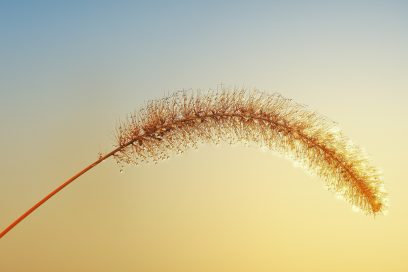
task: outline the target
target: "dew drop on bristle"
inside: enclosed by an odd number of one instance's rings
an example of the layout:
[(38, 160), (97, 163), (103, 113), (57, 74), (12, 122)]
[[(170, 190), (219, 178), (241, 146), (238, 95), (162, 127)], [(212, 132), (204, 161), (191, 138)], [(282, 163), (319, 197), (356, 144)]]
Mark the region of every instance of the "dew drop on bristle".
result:
[(355, 205), (352, 205), (352, 211), (357, 213), (360, 212), (361, 212), (361, 208)]

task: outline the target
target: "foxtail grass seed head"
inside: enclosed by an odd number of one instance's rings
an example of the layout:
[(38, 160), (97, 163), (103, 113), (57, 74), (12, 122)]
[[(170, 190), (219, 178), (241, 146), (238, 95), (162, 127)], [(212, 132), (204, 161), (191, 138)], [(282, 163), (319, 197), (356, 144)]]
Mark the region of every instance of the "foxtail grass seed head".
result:
[(351, 142), (333, 122), (301, 105), (279, 95), (241, 89), (228, 90), (222, 89), (202, 95), (198, 92), (177, 92), (167, 97), (149, 102), (146, 106), (130, 116), (126, 121), (117, 127), (117, 144), (111, 152), (104, 154), (98, 154), (98, 159), (65, 181), (16, 219), (0, 233), (0, 239), (42, 205), (75, 180), (108, 158), (114, 156), (120, 168), (119, 172), (123, 174), (123, 165), (150, 162), (158, 163), (174, 154), (182, 154), (185, 150), (198, 147), (198, 143), (209, 143), (217, 145), (221, 143), (252, 145), (258, 145), (261, 150), (271, 150), (294, 161), (296, 166), (304, 168), (307, 172), (319, 175), (326, 181), (325, 186), (334, 193), (336, 197), (345, 199), (351, 203), (354, 211), (361, 210), (368, 214), (385, 213), (387, 204), (386, 195), (380, 171), (371, 164), (362, 150)]
[(114, 156), (120, 168), (119, 172), (123, 174), (123, 165), (150, 162), (157, 163), (168, 158), (175, 153), (182, 154), (188, 149), (197, 148), (199, 143), (257, 145), (263, 150), (271, 150), (292, 160), (298, 166), (304, 168), (307, 172), (319, 175), (326, 181), (325, 186), (333, 192), (337, 198), (344, 198), (352, 204), (353, 210), (361, 210), (368, 214), (385, 213), (387, 204), (386, 194), (380, 171), (371, 164), (362, 150), (351, 142), (341, 131), (336, 124), (302, 105), (296, 103), (276, 93), (272, 95), (256, 91), (222, 89), (202, 95), (197, 92), (177, 92), (167, 97), (149, 102), (145, 107), (133, 114), (123, 123), (117, 127), (117, 144), (111, 152), (104, 154), (98, 154), (98, 159), (75, 174), (49, 193), (0, 232), (0, 239), (42, 205), (75, 180), (108, 158)]
[(119, 163), (136, 164), (147, 162), (158, 162), (168, 158), (174, 154), (181, 154), (188, 149), (197, 147), (199, 143), (257, 144), (262, 150), (272, 150), (289, 158), (308, 171), (316, 174), (324, 179), (328, 188), (335, 193), (337, 198), (343, 198), (352, 204), (354, 210), (358, 209), (370, 214), (375, 214), (386, 211), (386, 196), (380, 172), (370, 162), (359, 147), (354, 144), (346, 137), (335, 123), (302, 105), (283, 97), (279, 94), (269, 94), (257, 91), (248, 91), (241, 89), (227, 90), (205, 93), (180, 91), (164, 98), (148, 102), (146, 106), (133, 114), (117, 128), (117, 147), (121, 149), (113, 155)]

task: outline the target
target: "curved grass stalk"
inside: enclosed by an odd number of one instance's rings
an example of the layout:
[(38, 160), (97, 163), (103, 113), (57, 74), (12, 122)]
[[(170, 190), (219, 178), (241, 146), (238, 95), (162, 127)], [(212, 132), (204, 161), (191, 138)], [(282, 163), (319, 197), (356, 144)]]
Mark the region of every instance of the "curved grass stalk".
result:
[(302, 164), (306, 169), (324, 178), (328, 188), (368, 214), (378, 214), (386, 209), (386, 201), (382, 178), (377, 169), (371, 165), (360, 149), (344, 136), (334, 123), (305, 107), (277, 94), (267, 94), (256, 91), (248, 92), (243, 90), (224, 91), (206, 94), (179, 92), (162, 99), (151, 101), (142, 109), (129, 117), (127, 121), (117, 127), (117, 147), (76, 174), (47, 195), (0, 233), (1, 238), (35, 210), (73, 181), (109, 157), (114, 156), (118, 163), (138, 164), (144, 162), (156, 162), (168, 158), (175, 152), (182, 152), (202, 142), (215, 143), (226, 140), (231, 143), (240, 142), (251, 142), (278, 152)]

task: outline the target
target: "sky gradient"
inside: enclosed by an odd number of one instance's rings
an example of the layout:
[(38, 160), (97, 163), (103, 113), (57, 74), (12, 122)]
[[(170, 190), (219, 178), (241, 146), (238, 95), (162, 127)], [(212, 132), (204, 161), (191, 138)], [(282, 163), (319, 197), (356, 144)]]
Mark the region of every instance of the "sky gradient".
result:
[(374, 163), (383, 170), (390, 203), (388, 215), (375, 217), (353, 212), (349, 204), (336, 198), (324, 188), (323, 181), (270, 152), (239, 146), (204, 146), (155, 165), (128, 166), (121, 175), (114, 160), (108, 160), (76, 181), (23, 222), (0, 241), (0, 271), (334, 271), (408, 271), (408, 186), (406, 173), (408, 97), (408, 5), (403, 1), (268, 1), (235, 2), (190, 1), (173, 3), (151, 1), (147, 2), (71, 1), (63, 4), (52, 1), (1, 1), (0, 6), (0, 150), (0, 229), (4, 227), (60, 183), (97, 158), (99, 152), (109, 152), (115, 143), (115, 125), (147, 101), (181, 89), (215, 89), (219, 86), (253, 88), (272, 93), (277, 92), (309, 107), (337, 122), (355, 143), (364, 147)]

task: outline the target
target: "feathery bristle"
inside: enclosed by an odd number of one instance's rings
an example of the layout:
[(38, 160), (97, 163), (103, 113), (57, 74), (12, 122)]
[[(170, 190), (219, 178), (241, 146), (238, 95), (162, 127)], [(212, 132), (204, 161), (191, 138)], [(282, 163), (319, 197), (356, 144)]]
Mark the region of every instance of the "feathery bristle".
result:
[(334, 123), (305, 107), (277, 94), (269, 94), (256, 91), (234, 90), (223, 90), (206, 94), (182, 92), (177, 92), (171, 96), (149, 102), (143, 109), (133, 115), (123, 124), (118, 127), (117, 135), (119, 151), (114, 155), (118, 162), (133, 163), (159, 161), (167, 158), (174, 152), (181, 152), (192, 147), (196, 147), (199, 142), (216, 143), (226, 140), (231, 143), (242, 142), (251, 142), (278, 152), (300, 163), (307, 169), (324, 178), (330, 189), (367, 213), (376, 214), (386, 209), (382, 178), (377, 169), (371, 165), (360, 149), (344, 136)]

